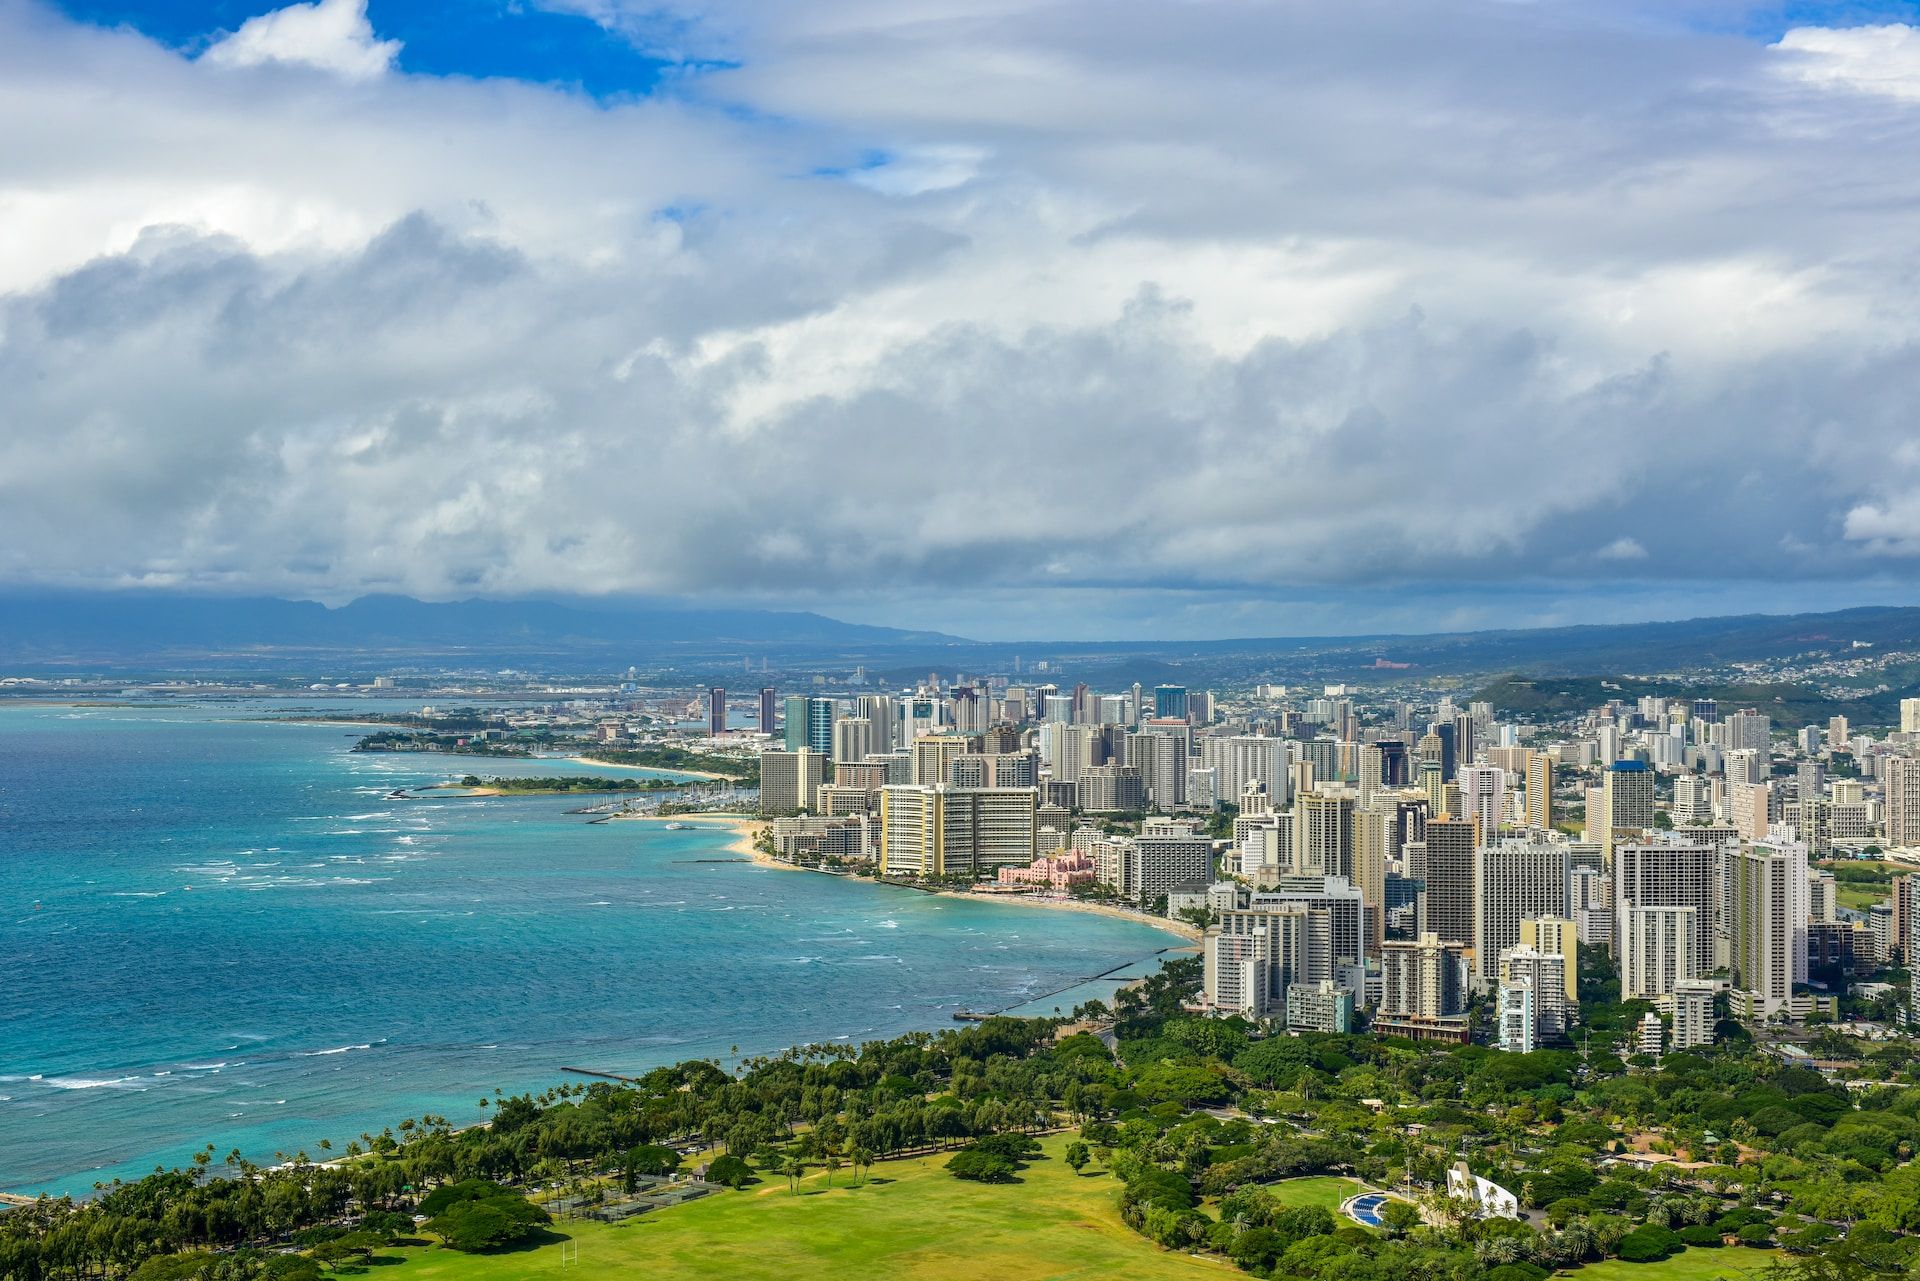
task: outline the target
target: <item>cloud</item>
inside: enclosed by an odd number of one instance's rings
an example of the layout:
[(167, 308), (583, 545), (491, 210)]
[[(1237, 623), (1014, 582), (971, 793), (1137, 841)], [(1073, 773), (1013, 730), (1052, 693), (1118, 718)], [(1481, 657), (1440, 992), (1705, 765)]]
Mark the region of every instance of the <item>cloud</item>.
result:
[(355, 81), (380, 76), (392, 67), (402, 47), (398, 41), (377, 39), (367, 15), (366, 0), (316, 0), (312, 3), (298, 3), (248, 19), (238, 30), (210, 45), (200, 57), (213, 65), (249, 67), (265, 64), (293, 64), (314, 67)]
[(1813, 47), (1773, 48), (1560, 6), (1166, 6), (1118, 0), (717, 5), (699, 12), (595, 7), (606, 24), (729, 66), (687, 73), (651, 97), (602, 103), (540, 85), (402, 75), (356, 5), (329, 0), (258, 18), (251, 60), (323, 62), (339, 76), (231, 74), (247, 26), (196, 61), (126, 31), (100, 31), (0, 3), (0, 579), (72, 583), (166, 582), (343, 599), (359, 593), (689, 592), (824, 604), (918, 596), (945, 608), (1043, 608), (1119, 627), (1177, 599), (1193, 628), (1287, 630), (1261, 603), (1357, 592), (1401, 626), (1414, 598), (1495, 623), (1515, 608), (1495, 583), (1640, 584), (1650, 600), (1741, 599), (1727, 584), (1898, 585), (1914, 574), (1910, 405), (1920, 399), (1916, 109), (1782, 74)]
[(1636, 539), (1624, 536), (1611, 541), (1594, 553), (1595, 558), (1603, 561), (1624, 562), (1644, 560), (1649, 556), (1647, 549)]
[(1773, 47), (1786, 57), (1783, 68), (1786, 75), (1820, 87), (1838, 88), (1914, 101), (1920, 99), (1920, 29), (1899, 23), (1841, 28), (1801, 27), (1788, 30)]

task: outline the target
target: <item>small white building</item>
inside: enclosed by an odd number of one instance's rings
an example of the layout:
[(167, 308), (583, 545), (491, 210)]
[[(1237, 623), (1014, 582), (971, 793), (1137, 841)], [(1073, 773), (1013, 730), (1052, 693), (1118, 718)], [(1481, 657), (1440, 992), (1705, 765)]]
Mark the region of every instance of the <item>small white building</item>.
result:
[(1450, 1198), (1472, 1201), (1481, 1217), (1497, 1217), (1519, 1220), (1522, 1216), (1517, 1197), (1506, 1189), (1470, 1172), (1465, 1162), (1457, 1162), (1447, 1173), (1447, 1193)]

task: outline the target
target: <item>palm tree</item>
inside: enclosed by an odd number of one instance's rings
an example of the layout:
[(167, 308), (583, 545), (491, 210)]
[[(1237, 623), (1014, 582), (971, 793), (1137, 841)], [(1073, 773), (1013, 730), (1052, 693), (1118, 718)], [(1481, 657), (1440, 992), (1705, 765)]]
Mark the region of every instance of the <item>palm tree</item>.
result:
[(823, 1161), (827, 1176), (827, 1187), (831, 1189), (833, 1175), (843, 1164), (842, 1159), (839, 1154), (830, 1151)]
[(859, 1172), (863, 1167), (869, 1171), (873, 1162), (873, 1155), (871, 1151), (863, 1146), (855, 1145), (849, 1151), (849, 1160), (855, 1169), (856, 1177), (859, 1177)]
[(804, 1174), (806, 1166), (798, 1158), (788, 1157), (783, 1163), (781, 1170), (782, 1174), (789, 1178), (790, 1186), (790, 1194), (797, 1194), (797, 1183)]

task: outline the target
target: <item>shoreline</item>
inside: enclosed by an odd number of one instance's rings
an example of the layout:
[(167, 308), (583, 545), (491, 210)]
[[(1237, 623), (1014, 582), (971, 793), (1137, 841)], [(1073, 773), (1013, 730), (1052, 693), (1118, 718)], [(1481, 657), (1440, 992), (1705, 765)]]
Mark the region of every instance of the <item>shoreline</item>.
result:
[(754, 843), (760, 832), (769, 825), (758, 817), (734, 813), (700, 812), (664, 815), (652, 812), (625, 812), (612, 815), (608, 822), (634, 822), (685, 823), (691, 825), (729, 829), (733, 836), (726, 847), (732, 852), (746, 856), (756, 865), (781, 867), (787, 870), (805, 870), (770, 858), (757, 849)]
[(677, 775), (711, 781), (738, 782), (729, 776), (708, 771), (623, 764), (599, 759), (589, 755), (577, 755), (562, 758), (538, 757), (533, 759), (563, 759), (571, 763), (611, 769), (630, 769), (643, 771), (657, 775)]
[(1015, 904), (1038, 908), (1092, 914), (1160, 929), (1178, 935), (1188, 943), (1199, 944), (1204, 936), (1202, 931), (1186, 922), (1130, 910), (1107, 904), (1074, 899), (1020, 894), (983, 893), (972, 891), (940, 891), (975, 901)]

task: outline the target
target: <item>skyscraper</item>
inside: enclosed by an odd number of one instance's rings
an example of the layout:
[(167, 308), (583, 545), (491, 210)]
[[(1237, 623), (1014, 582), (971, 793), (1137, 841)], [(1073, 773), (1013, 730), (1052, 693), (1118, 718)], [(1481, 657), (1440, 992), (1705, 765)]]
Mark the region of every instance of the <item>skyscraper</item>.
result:
[[(1567, 918), (1568, 845), (1563, 841), (1528, 839), (1481, 843), (1475, 851), (1472, 938), (1477, 990), (1489, 990), (1497, 976), (1500, 954), (1521, 944), (1522, 921), (1538, 917)], [(1434, 824), (1428, 823), (1429, 876), (1432, 869)], [(1432, 905), (1430, 881), (1430, 929)]]
[(773, 751), (762, 753), (759, 759), (761, 774), (759, 805), (762, 814), (776, 815), (814, 809), (818, 789), (825, 780), (826, 756), (803, 747), (796, 751)]
[(1426, 929), (1444, 941), (1467, 947), (1472, 945), (1475, 933), (1476, 863), (1477, 832), (1473, 823), (1461, 818), (1429, 818), (1425, 827)]
[(764, 687), (759, 691), (758, 708), (758, 721), (760, 732), (769, 735), (775, 734), (778, 711), (778, 700), (776, 688)]
[(1909, 755), (1893, 755), (1885, 758), (1882, 763), (1884, 778), (1884, 829), (1887, 844), (1895, 846), (1920, 846), (1920, 759)]
[(714, 687), (709, 690), (708, 709), (708, 728), (710, 736), (719, 737), (727, 731), (727, 713), (726, 690), (720, 687)]
[(1700, 912), (1694, 907), (1654, 906), (1633, 906), (1626, 908), (1619, 923), (1619, 962), (1622, 1000), (1656, 1000), (1672, 994), (1677, 983), (1698, 977), (1697, 960), (1699, 937), (1702, 927)]
[[(1719, 872), (1721, 852), (1717, 845), (1683, 839), (1676, 835), (1663, 840), (1622, 843), (1613, 853), (1614, 916), (1616, 931), (1625, 931), (1627, 910), (1634, 907), (1685, 907), (1694, 909), (1693, 958), (1686, 977), (1709, 975), (1715, 968), (1715, 924), (1719, 919)], [(1623, 939), (1616, 941), (1615, 954), (1623, 956), (1626, 945)]]
[(1159, 685), (1154, 690), (1154, 716), (1158, 719), (1170, 719), (1187, 720), (1189, 715), (1188, 696), (1186, 688), (1174, 685)]
[(1603, 813), (1604, 832), (1596, 834), (1605, 852), (1611, 853), (1618, 842), (1652, 829), (1654, 825), (1655, 800), (1654, 775), (1649, 766), (1640, 761), (1620, 760), (1612, 763), (1605, 773)]
[(1554, 759), (1549, 753), (1529, 751), (1526, 755), (1526, 802), (1528, 826), (1541, 829), (1551, 829), (1553, 825), (1552, 798), (1554, 778)]
[(1464, 817), (1475, 823), (1481, 842), (1492, 840), (1500, 826), (1506, 788), (1506, 771), (1497, 766), (1470, 764), (1461, 766), (1458, 777), (1461, 792)]
[(1729, 905), (1731, 944), (1731, 967), (1736, 1006), (1747, 1020), (1765, 1018), (1785, 1009), (1793, 996), (1796, 939), (1804, 966), (1805, 923), (1796, 931), (1796, 876), (1805, 881), (1804, 845), (1797, 860), (1784, 843), (1758, 844), (1730, 851)]

